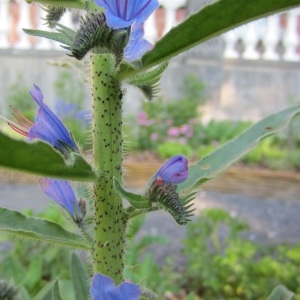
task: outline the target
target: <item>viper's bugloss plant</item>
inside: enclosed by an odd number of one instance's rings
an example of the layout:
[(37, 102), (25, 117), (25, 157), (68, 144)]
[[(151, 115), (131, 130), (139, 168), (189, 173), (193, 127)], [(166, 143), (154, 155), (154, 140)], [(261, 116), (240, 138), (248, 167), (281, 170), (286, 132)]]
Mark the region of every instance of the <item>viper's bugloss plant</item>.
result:
[(14, 114), (13, 114), (17, 122), (17, 124), (14, 122), (8, 120), (8, 123), (12, 129), (21, 134), (25, 136), (30, 140), (39, 139), (49, 143), (55, 148), (64, 154), (68, 154), (71, 152), (79, 152), (78, 147), (74, 141), (71, 135), (68, 131), (65, 126), (62, 122), (44, 102), (43, 99), (44, 97), (40, 88), (36, 85), (34, 85), (34, 90), (31, 90), (30, 93), (34, 101), (38, 104), (39, 108), (35, 118), (35, 123), (23, 116), (20, 112), (13, 108)]
[[(300, 5), (300, 0), (255, 1), (243, 0), (219, 0), (192, 15), (168, 33), (153, 47), (144, 38), (143, 24), (159, 5), (158, 0), (32, 0), (44, 5), (47, 13), (46, 20), (51, 27), (56, 27), (56, 31), (48, 31), (24, 29), (25, 33), (58, 41), (73, 59), (90, 61), (92, 105), (92, 155), (88, 156), (89, 164), (82, 156), (71, 135), (61, 121), (43, 101), (43, 94), (36, 84), (30, 94), (39, 107), (34, 123), (13, 108), (16, 123), (6, 120), (14, 130), (27, 137), (27, 141), (17, 141), (0, 133), (0, 166), (31, 172), (48, 178), (41, 180), (44, 192), (54, 200), (74, 222), (69, 222), (70, 228), (66, 229), (54, 222), (26, 216), (18, 212), (0, 208), (0, 229), (56, 245), (85, 250), (91, 265), (89, 274), (79, 258), (73, 252), (71, 264), (72, 278), (76, 299), (117, 300), (155, 299), (156, 295), (136, 283), (126, 282), (124, 276), (124, 254), (127, 248), (126, 239), (134, 218), (161, 209), (170, 213), (178, 224), (185, 225), (191, 220), (196, 193), (202, 183), (215, 177), (244, 155), (265, 137), (278, 131), (296, 114), (300, 112), (300, 105), (292, 107), (265, 118), (231, 141), (192, 165), (188, 165), (188, 159), (181, 154), (176, 155), (161, 166), (140, 194), (123, 189), (123, 113), (124, 83), (138, 87), (149, 100), (154, 100), (159, 88), (159, 81), (171, 58), (219, 34), (259, 17)], [(78, 31), (60, 24), (60, 18), (66, 12), (66, 8), (79, 9), (83, 12)], [(90, 182), (83, 185), (88, 199), (88, 216), (86, 216), (86, 202), (78, 199), (67, 180)], [(60, 283), (55, 281), (52, 291), (52, 300), (65, 299), (60, 290)], [(287, 290), (280, 288), (274, 292), (281, 299), (288, 294)], [(190, 127), (182, 127), (186, 136), (194, 135)], [(181, 105), (176, 104), (175, 108), (182, 115)], [(149, 126), (153, 126), (144, 117), (143, 122)], [(31, 142), (39, 139), (51, 145), (40, 142)], [(193, 116), (197, 108), (193, 105)], [(25, 296), (27, 290), (21, 289)]]

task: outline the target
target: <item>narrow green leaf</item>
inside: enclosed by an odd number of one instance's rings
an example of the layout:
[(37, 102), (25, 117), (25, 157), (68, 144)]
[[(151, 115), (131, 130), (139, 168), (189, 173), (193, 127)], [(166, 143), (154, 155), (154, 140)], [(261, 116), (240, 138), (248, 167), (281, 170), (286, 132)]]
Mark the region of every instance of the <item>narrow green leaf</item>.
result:
[(197, 187), (206, 181), (215, 177), (234, 163), (255, 147), (262, 139), (269, 135), (274, 134), (287, 125), (296, 114), (300, 113), (300, 104), (283, 110), (269, 116), (263, 119), (232, 140), (223, 145), (193, 165), (189, 167), (189, 178), (178, 186), (178, 191), (186, 192)]
[[(62, 300), (62, 299), (59, 286), (59, 282), (60, 281), (56, 280), (53, 287), (52, 292), (52, 299), (55, 300)], [(86, 298), (81, 298), (84, 299), (88, 299)]]
[(50, 145), (41, 141), (29, 142), (12, 139), (0, 132), (0, 166), (28, 172), (43, 176), (68, 179), (82, 181), (95, 181), (96, 176), (91, 167), (83, 158), (83, 157), (77, 154), (71, 154), (71, 158), (67, 161), (64, 160), (63, 156)]
[(151, 203), (147, 198), (142, 195), (132, 193), (124, 190), (117, 179), (115, 177), (113, 180), (114, 187), (118, 194), (125, 199), (135, 208), (140, 209), (144, 209), (149, 208), (151, 207)]
[(117, 76), (120, 79), (124, 79), (161, 63), (195, 46), (238, 26), (282, 10), (286, 10), (300, 5), (300, 0), (261, 0), (257, 1), (243, 0), (219, 0), (212, 4), (205, 7), (174, 28), (169, 32), (159, 41), (156, 44), (151, 51), (147, 52), (142, 58), (142, 67), (138, 69), (128, 66), (128, 64), (123, 63)]
[(45, 38), (56, 41), (69, 46), (72, 44), (73, 40), (69, 39), (67, 36), (62, 33), (58, 32), (51, 32), (39, 30), (27, 29), (23, 29), (23, 31), (27, 34), (34, 36), (42, 37)]
[(72, 8), (81, 9), (85, 9), (87, 5), (85, 0), (31, 0), (27, 1), (30, 3), (34, 2), (39, 3), (43, 5), (48, 5), (57, 7)]
[(86, 273), (86, 271), (80, 259), (76, 253), (72, 253), (71, 262), (71, 276), (72, 278), (75, 295), (76, 300), (88, 299), (89, 298), (89, 294), (88, 277)]
[(40, 289), (35, 296), (30, 299), (32, 300), (50, 300), (52, 297), (51, 298), (53, 286), (53, 281), (49, 282), (48, 282)]
[(49, 242), (58, 245), (84, 249), (88, 249), (88, 246), (83, 238), (77, 235), (62, 228), (59, 224), (49, 221), (42, 219), (38, 219), (30, 217), (25, 216), (19, 212), (11, 210), (4, 208), (0, 208), (0, 230), (13, 234), (24, 237), (35, 239), (40, 241)]
[(290, 291), (284, 286), (280, 285), (275, 288), (271, 294), (267, 299), (268, 300), (291, 300), (295, 294)]

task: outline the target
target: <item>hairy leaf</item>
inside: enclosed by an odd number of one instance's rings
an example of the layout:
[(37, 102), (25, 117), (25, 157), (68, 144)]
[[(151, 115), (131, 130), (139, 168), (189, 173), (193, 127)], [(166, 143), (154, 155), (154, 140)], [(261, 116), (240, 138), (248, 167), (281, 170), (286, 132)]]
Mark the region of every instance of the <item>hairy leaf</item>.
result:
[(0, 166), (26, 172), (49, 177), (61, 178), (82, 181), (91, 181), (95, 180), (96, 176), (91, 167), (83, 158), (83, 157), (77, 154), (72, 154), (69, 160), (65, 161), (62, 155), (53, 148), (53, 147), (46, 143), (41, 141), (29, 142), (12, 139), (0, 132)]
[(238, 26), (282, 10), (286, 10), (300, 5), (300, 0), (261, 0), (257, 1), (243, 0), (219, 0), (212, 4), (205, 7), (200, 11), (192, 15), (186, 20), (174, 28), (169, 32), (159, 41), (156, 44), (151, 51), (148, 52), (142, 57), (140, 69), (134, 68), (125, 63), (123, 63), (117, 76), (122, 80), (161, 63), (195, 46)]
[(53, 287), (52, 292), (52, 300), (62, 300), (62, 299), (59, 286), (59, 282), (60, 281), (56, 280)]
[(291, 300), (295, 294), (290, 291), (284, 286), (280, 285), (275, 288), (271, 294), (267, 299), (268, 300)]
[(151, 207), (151, 203), (147, 198), (142, 195), (132, 193), (124, 190), (117, 179), (115, 177), (113, 183), (114, 183), (114, 187), (116, 191), (119, 195), (125, 199), (134, 207), (140, 209), (150, 208)]
[(0, 208), (0, 230), (19, 236), (30, 238), (41, 241), (48, 242), (54, 245), (68, 246), (74, 248), (88, 249), (88, 246), (83, 238), (77, 235), (62, 228), (59, 224), (49, 221), (42, 219), (27, 217), (19, 212), (11, 210), (4, 208)]
[(72, 278), (75, 295), (76, 300), (88, 299), (89, 298), (89, 294), (88, 277), (86, 273), (86, 271), (80, 259), (76, 253), (72, 253), (71, 262), (71, 276)]
[(263, 119), (232, 140), (223, 145), (193, 165), (189, 167), (189, 178), (178, 186), (178, 190), (186, 192), (197, 187), (206, 181), (211, 179), (217, 176), (231, 165), (241, 158), (251, 150), (264, 138), (277, 132), (289, 123), (294, 116), (300, 112), (300, 104), (283, 110), (269, 116)]

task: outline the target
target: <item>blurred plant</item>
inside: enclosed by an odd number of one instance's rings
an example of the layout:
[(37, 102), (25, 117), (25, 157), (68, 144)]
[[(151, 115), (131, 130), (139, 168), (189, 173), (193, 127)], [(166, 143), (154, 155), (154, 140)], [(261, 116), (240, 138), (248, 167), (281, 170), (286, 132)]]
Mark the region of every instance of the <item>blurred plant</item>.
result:
[[(244, 230), (248, 228), (247, 224), (231, 216), (225, 211), (217, 209), (203, 211), (196, 222), (188, 224), (187, 237), (183, 242), (185, 246), (183, 253), (187, 256), (187, 267), (185, 272), (184, 285), (189, 291), (193, 291), (204, 299), (225, 299), (232, 300), (243, 299), (247, 300), (254, 299), (265, 299), (275, 286), (279, 284), (283, 284), (298, 294), (300, 291), (299, 285), (300, 279), (299, 273), (296, 266), (300, 264), (300, 245), (292, 247), (283, 245), (277, 247), (271, 246), (267, 248), (258, 245), (243, 238), (241, 234)], [(296, 300), (300, 299), (299, 293), (294, 299)]]
[(11, 112), (10, 105), (19, 111), (21, 111), (28, 119), (32, 119), (34, 118), (35, 104), (32, 100), (31, 96), (28, 92), (28, 87), (22, 74), (20, 73), (19, 73), (15, 82), (8, 87), (8, 92), (7, 101), (5, 101), (5, 107), (3, 113), (10, 118)]
[(67, 70), (63, 70), (58, 76), (56, 81), (54, 83), (54, 87), (56, 96), (61, 99), (63, 99), (68, 103), (76, 104), (78, 109), (82, 110), (85, 104), (86, 98), (85, 88), (83, 80), (82, 80), (74, 75), (74, 74)]
[(170, 262), (162, 266), (155, 261), (152, 254), (147, 251), (150, 246), (161, 244), (167, 244), (168, 240), (166, 237), (160, 236), (147, 235), (137, 238), (138, 233), (144, 224), (145, 218), (140, 216), (134, 218), (130, 223), (126, 236), (128, 243), (125, 259), (125, 264), (126, 266), (124, 276), (125, 279), (135, 282), (159, 294), (163, 294), (167, 291), (178, 291), (178, 287), (172, 283), (179, 277), (173, 271), (173, 266)]
[[(1, 252), (0, 261), (0, 269), (1, 279), (7, 280), (13, 282), (16, 287), (20, 297), (16, 299), (35, 299), (46, 300), (47, 294), (51, 295), (51, 290), (53, 286), (53, 282), (58, 277), (62, 279), (61, 284), (63, 289), (67, 291), (70, 286), (69, 259), (70, 254), (67, 250), (63, 250), (58, 247), (50, 246), (46, 243), (43, 243), (32, 240), (28, 240), (13, 238), (9, 235), (1, 234), (1, 242), (6, 244), (5, 250)], [(55, 207), (50, 207), (41, 213), (35, 214), (30, 210), (24, 212), (28, 216), (36, 215), (40, 218), (45, 218), (66, 227), (66, 221), (64, 217)], [(72, 288), (66, 294), (70, 299), (74, 298)], [(26, 294), (31, 298), (25, 298)]]

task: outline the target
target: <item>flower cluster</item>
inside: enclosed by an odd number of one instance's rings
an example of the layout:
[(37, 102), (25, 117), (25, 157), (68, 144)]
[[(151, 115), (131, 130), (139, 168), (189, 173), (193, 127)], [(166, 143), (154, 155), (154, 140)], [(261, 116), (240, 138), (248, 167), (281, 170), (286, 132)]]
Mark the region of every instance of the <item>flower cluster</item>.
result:
[(30, 91), (30, 93), (33, 99), (39, 106), (35, 120), (35, 123), (29, 120), (17, 110), (13, 108), (14, 114), (13, 114), (17, 122), (17, 123), (7, 120), (10, 127), (19, 133), (25, 136), (30, 140), (40, 139), (50, 144), (64, 155), (67, 156), (72, 152), (79, 152), (78, 147), (70, 134), (62, 122), (53, 112), (43, 101), (44, 97), (40, 89), (37, 85), (34, 85), (34, 90)]
[(153, 46), (143, 38), (144, 35), (143, 24), (153, 12), (159, 5), (158, 0), (141, 0), (137, 1), (119, 0), (112, 1), (110, 0), (94, 0), (96, 4), (104, 8), (105, 8), (105, 12), (106, 20), (108, 27), (115, 29), (126, 28), (130, 28), (130, 34), (129, 41), (124, 50), (124, 56), (125, 60), (130, 61), (135, 60), (139, 58)]
[[(12, 107), (17, 123), (7, 120), (10, 127), (17, 132), (27, 137), (28, 140), (34, 140), (39, 139), (47, 142), (60, 152), (67, 158), (71, 152), (79, 152), (78, 148), (70, 133), (62, 122), (57, 116), (43, 101), (43, 95), (40, 88), (36, 85), (34, 85), (34, 90), (30, 91), (30, 93), (33, 99), (39, 106), (34, 122), (28, 119), (18, 111)], [(40, 181), (40, 184), (44, 192), (60, 206), (69, 213), (74, 221), (81, 222), (85, 214), (85, 209), (83, 204), (80, 205), (77, 201), (75, 195), (69, 182), (64, 180), (51, 179), (47, 178)]]
[(177, 185), (185, 181), (188, 177), (188, 162), (187, 158), (181, 155), (178, 155), (171, 158), (163, 164), (160, 168), (155, 174), (151, 180), (146, 195), (150, 201), (154, 204), (163, 206), (174, 218), (178, 224), (185, 224), (191, 219), (189, 219), (192, 215), (193, 210), (190, 203), (194, 198), (194, 193), (188, 195), (184, 198), (180, 198), (176, 190), (177, 189)]

